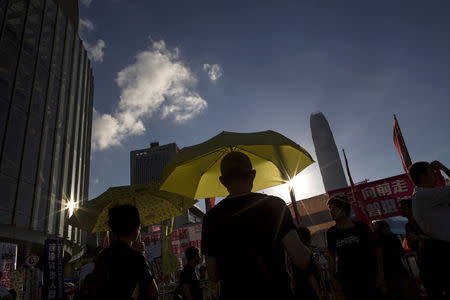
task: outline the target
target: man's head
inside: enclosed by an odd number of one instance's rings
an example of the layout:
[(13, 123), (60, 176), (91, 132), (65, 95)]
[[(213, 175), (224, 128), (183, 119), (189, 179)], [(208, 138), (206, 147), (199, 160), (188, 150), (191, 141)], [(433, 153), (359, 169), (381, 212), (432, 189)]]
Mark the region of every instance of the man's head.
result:
[(195, 266), (199, 264), (201, 259), (200, 258), (200, 252), (198, 248), (192, 246), (188, 248), (187, 248), (185, 252), (185, 256), (189, 264), (194, 265), (196, 265)]
[(109, 211), (109, 217), (108, 224), (112, 232), (119, 238), (126, 237), (133, 241), (137, 239), (140, 229), (140, 219), (139, 212), (135, 206), (129, 205), (121, 205), (113, 207)]
[(348, 198), (342, 195), (337, 195), (332, 197), (332, 198), (328, 200), (327, 204), (329, 208), (331, 216), (332, 216), (333, 220), (337, 221), (345, 219), (350, 217), (351, 213), (351, 206), (350, 202)]
[(392, 234), (389, 224), (385, 221), (382, 220), (380, 221), (375, 222), (375, 229), (378, 234), (382, 236), (387, 236), (391, 234)]
[(237, 152), (233, 151), (224, 156), (221, 162), (221, 173), (220, 180), (222, 184), (226, 187), (230, 194), (235, 194), (242, 193), (251, 192), (253, 187), (253, 182), (257, 173), (253, 169), (252, 164), (248, 156), (241, 152)]
[(416, 186), (421, 187), (427, 188), (431, 188), (435, 187), (436, 183), (436, 177), (434, 171), (428, 162), (417, 162), (413, 164), (412, 164), (409, 169), (409, 176)]
[(412, 209), (412, 199), (402, 199), (400, 202), (400, 211), (402, 216), (408, 218), (408, 219), (412, 217), (413, 216)]

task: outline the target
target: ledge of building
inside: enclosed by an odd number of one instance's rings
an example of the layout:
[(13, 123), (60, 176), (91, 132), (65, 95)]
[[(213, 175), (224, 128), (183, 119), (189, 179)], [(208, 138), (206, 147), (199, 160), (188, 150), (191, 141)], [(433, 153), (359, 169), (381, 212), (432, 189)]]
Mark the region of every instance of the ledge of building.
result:
[[(28, 243), (40, 245), (45, 245), (45, 239), (60, 239), (55, 235), (53, 235), (18, 227), (12, 225), (0, 224), (0, 239), (5, 240), (5, 239), (10, 240), (13, 244), (15, 240), (16, 241), (21, 241), (25, 243)], [(72, 257), (77, 255), (83, 250), (82, 246), (66, 239), (64, 239), (64, 251)]]

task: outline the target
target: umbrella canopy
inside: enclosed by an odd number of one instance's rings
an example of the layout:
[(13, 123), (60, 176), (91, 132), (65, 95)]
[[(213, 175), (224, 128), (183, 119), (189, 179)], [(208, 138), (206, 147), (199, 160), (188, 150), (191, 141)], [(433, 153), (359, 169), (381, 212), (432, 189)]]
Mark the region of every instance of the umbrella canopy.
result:
[(112, 187), (96, 198), (79, 207), (69, 219), (68, 224), (80, 228), (89, 232), (97, 232), (108, 231), (109, 227), (107, 223), (109, 215), (109, 209), (117, 205), (130, 204), (136, 206), (140, 213), (141, 223), (143, 226), (155, 224), (164, 220), (181, 215), (194, 205), (196, 200), (168, 192), (159, 190), (159, 185), (151, 183), (149, 184), (140, 184), (136, 185)]
[(265, 132), (247, 133), (224, 132), (203, 143), (194, 146), (183, 148), (168, 164), (165, 169), (161, 189), (196, 199), (227, 196), (228, 192), (221, 184), (219, 180), (220, 173), (220, 164), (223, 157), (231, 151), (238, 151), (247, 155), (250, 159), (254, 168), (257, 172), (254, 184), (254, 190), (259, 190), (286, 183), (301, 171), (314, 162), (311, 156), (305, 149), (286, 137), (274, 131), (263, 131)]

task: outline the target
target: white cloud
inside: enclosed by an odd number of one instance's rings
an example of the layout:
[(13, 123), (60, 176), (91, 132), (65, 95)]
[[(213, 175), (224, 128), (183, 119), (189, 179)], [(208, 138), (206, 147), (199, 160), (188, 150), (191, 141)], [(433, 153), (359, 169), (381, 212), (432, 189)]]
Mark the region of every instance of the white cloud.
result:
[(80, 31), (87, 30), (94, 30), (95, 26), (94, 26), (93, 22), (87, 19), (80, 19), (79, 23), (79, 27)]
[(88, 54), (88, 57), (92, 60), (96, 62), (103, 62), (104, 53), (105, 43), (102, 39), (98, 39), (100, 40), (97, 40), (96, 44), (91, 44), (85, 40), (83, 42), (85, 48)]
[(106, 46), (104, 40), (100, 39), (99, 38), (95, 44), (91, 44), (85, 37), (86, 33), (86, 31), (92, 31), (96, 28), (93, 22), (87, 19), (80, 19), (79, 26), (80, 37), (81, 35), (82, 37), (84, 46), (88, 54), (88, 57), (92, 60), (96, 62), (103, 62), (104, 53), (104, 49)]
[(121, 91), (120, 100), (116, 111), (112, 114), (104, 114), (94, 111), (93, 132), (93, 150), (101, 150), (120, 144), (127, 136), (144, 134), (145, 130), (144, 120), (156, 115), (164, 119), (171, 118), (176, 122), (181, 123), (191, 119), (207, 108), (207, 103), (194, 89), (197, 80), (190, 70), (181, 60), (179, 56), (179, 49), (168, 50), (164, 41), (153, 42), (148, 49), (137, 54), (134, 63), (125, 67), (117, 74), (116, 82)]
[(223, 75), (222, 67), (220, 65), (216, 64), (204, 64), (203, 66), (203, 70), (207, 73), (211, 81), (215, 82), (216, 81)]
[(82, 3), (87, 7), (89, 7), (92, 2), (92, 0), (81, 0)]

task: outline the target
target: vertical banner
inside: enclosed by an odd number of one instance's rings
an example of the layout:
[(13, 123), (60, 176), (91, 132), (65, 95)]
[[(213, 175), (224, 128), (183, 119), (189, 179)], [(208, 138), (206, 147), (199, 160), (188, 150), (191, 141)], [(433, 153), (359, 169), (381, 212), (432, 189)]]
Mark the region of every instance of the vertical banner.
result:
[(43, 299), (48, 300), (62, 300), (64, 297), (63, 259), (64, 241), (59, 239), (47, 239), (45, 243), (45, 254), (44, 277), (44, 286)]
[(40, 289), (42, 281), (42, 274), (40, 270), (34, 267), (30, 267), (26, 269), (25, 274), (25, 282), (23, 292), (23, 300), (31, 300), (40, 299)]
[(0, 280), (0, 285), (8, 289), (10, 288), (10, 272), (16, 269), (17, 257), (17, 245), (9, 243), (0, 243), (0, 265), (2, 273), (1, 282)]

